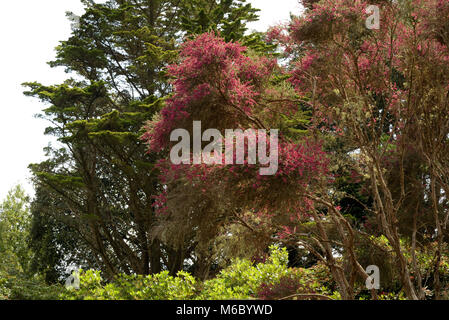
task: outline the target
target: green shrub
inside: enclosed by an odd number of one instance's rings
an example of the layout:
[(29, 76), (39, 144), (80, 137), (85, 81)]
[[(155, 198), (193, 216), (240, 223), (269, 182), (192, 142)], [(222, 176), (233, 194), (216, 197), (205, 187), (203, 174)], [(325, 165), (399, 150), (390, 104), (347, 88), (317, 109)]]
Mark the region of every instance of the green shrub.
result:
[(30, 278), (19, 275), (16, 276), (4, 273), (0, 273), (0, 300), (58, 300), (63, 291), (63, 287), (59, 285), (47, 285), (43, 279), (39, 277), (34, 277)]
[[(157, 274), (148, 276), (128, 275), (121, 275), (109, 283), (105, 283), (99, 271), (81, 271), (79, 275), (80, 279), (80, 290), (70, 288), (60, 295), (60, 299), (83, 300), (192, 300), (196, 299), (207, 300), (219, 300), (273, 298), (281, 298), (284, 293), (282, 287), (284, 279), (289, 279), (294, 287), (293, 293), (297, 293), (299, 288), (303, 288), (303, 291), (311, 291), (330, 295), (330, 291), (324, 285), (331, 281), (327, 269), (321, 267), (306, 269), (288, 269), (288, 254), (286, 249), (274, 246), (270, 248), (270, 256), (266, 262), (254, 264), (248, 260), (237, 259), (228, 267), (223, 270), (213, 279), (203, 282), (199, 282), (187, 272), (179, 272), (176, 277), (171, 276), (167, 270)], [(270, 288), (270, 293), (265, 297), (261, 297), (261, 288)]]
[(292, 299), (311, 299), (311, 296), (297, 296), (300, 295), (312, 295), (316, 294), (331, 297), (333, 292), (328, 287), (331, 282), (331, 278), (327, 268), (323, 265), (319, 264), (309, 269), (299, 268), (289, 269), (287, 274), (283, 275), (278, 282), (262, 283), (257, 293), (257, 299), (272, 300), (290, 297)]
[(176, 277), (170, 276), (167, 270), (158, 274), (145, 276), (135, 275), (120, 275), (112, 283), (104, 284), (99, 271), (88, 270), (88, 271), (80, 271), (80, 286), (79, 290), (72, 288), (68, 289), (61, 297), (62, 299), (79, 300), (183, 300), (194, 299), (196, 280), (189, 274), (185, 272), (179, 272)]
[(199, 299), (216, 300), (239, 299), (251, 299), (256, 298), (258, 290), (262, 283), (278, 283), (283, 276), (287, 275), (288, 271), (288, 251), (284, 248), (280, 249), (273, 245), (270, 249), (270, 257), (266, 263), (260, 263), (253, 265), (250, 261), (237, 259), (230, 266), (219, 273), (216, 278), (206, 281), (203, 286)]

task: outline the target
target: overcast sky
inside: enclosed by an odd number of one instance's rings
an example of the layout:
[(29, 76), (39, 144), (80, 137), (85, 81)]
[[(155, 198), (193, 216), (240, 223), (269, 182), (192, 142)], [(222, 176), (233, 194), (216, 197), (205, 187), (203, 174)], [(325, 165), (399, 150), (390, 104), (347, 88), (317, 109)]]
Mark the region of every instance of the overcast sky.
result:
[[(52, 69), (45, 63), (54, 59), (54, 50), (59, 41), (67, 39), (71, 33), (70, 24), (65, 15), (65, 11), (71, 11), (78, 15), (82, 14), (83, 10), (79, 0), (16, 0), (1, 2), (2, 16), (0, 20), (0, 68), (1, 72), (0, 85), (0, 199), (4, 198), (8, 190), (17, 184), (22, 184), (30, 195), (35, 194), (29, 182), (30, 173), (27, 168), (30, 163), (36, 163), (45, 159), (43, 149), (50, 141), (50, 137), (42, 135), (47, 123), (33, 117), (43, 106), (38, 100), (23, 96), (21, 83), (25, 82), (36, 81), (47, 85), (60, 83), (68, 77), (64, 72), (62, 68)], [(250, 0), (254, 7), (261, 9), (259, 22), (254, 23), (249, 27), (263, 32), (268, 26), (288, 20), (290, 12), (299, 13), (300, 7), (297, 0)]]

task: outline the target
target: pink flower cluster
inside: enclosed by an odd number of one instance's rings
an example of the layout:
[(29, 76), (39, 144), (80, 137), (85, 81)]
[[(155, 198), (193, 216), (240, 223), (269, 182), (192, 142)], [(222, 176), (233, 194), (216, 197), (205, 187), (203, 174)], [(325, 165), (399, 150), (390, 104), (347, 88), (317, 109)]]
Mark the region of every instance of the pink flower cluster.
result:
[(251, 115), (253, 110), (256, 106), (260, 91), (257, 87), (261, 81), (269, 76), (277, 64), (274, 59), (264, 58), (251, 58), (244, 55), (246, 48), (238, 43), (228, 43), (211, 33), (205, 33), (190, 41), (183, 44), (180, 54), (180, 63), (169, 66), (168, 71), (170, 76), (174, 78), (173, 84), (174, 94), (166, 101), (166, 105), (161, 112), (162, 119), (151, 128), (142, 138), (150, 143), (150, 151), (157, 152), (167, 146), (170, 132), (179, 126), (180, 120), (187, 118), (193, 113), (206, 115), (215, 112), (210, 109), (220, 107)]

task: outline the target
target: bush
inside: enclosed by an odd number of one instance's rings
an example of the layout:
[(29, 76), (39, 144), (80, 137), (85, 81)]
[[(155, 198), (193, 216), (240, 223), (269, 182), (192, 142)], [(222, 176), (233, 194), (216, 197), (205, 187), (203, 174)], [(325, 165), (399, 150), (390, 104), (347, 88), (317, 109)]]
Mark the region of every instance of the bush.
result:
[(22, 275), (18, 275), (16, 276), (0, 272), (0, 300), (58, 300), (63, 291), (63, 287), (59, 285), (47, 285), (41, 277), (33, 277), (29, 278)]
[(273, 245), (270, 249), (270, 256), (266, 263), (259, 263), (254, 265), (248, 260), (242, 260), (238, 259), (233, 262), (231, 266), (221, 271), (216, 278), (209, 280), (205, 282), (199, 299), (215, 300), (236, 299), (253, 299), (257, 297), (257, 293), (262, 283), (267, 283), (274, 284), (279, 282), (281, 278), (288, 274), (288, 251), (284, 248), (280, 249)]
[(328, 270), (324, 265), (319, 264), (319, 265), (308, 269), (300, 268), (289, 269), (287, 274), (281, 277), (277, 283), (262, 283), (257, 292), (257, 298), (264, 300), (272, 300), (290, 297), (292, 299), (316, 299), (316, 296), (312, 297), (298, 296), (299, 295), (321, 295), (330, 297), (332, 293), (329, 287), (331, 280)]
[(196, 280), (189, 274), (185, 272), (179, 272), (176, 277), (170, 276), (167, 270), (158, 274), (145, 276), (135, 275), (121, 275), (116, 278), (114, 282), (104, 284), (99, 271), (88, 270), (90, 271), (80, 271), (80, 290), (70, 289), (60, 297), (63, 299), (76, 300), (183, 300), (194, 299)]
[(324, 284), (330, 282), (328, 273), (325, 268), (299, 269), (288, 269), (288, 254), (286, 249), (272, 246), (270, 256), (266, 262), (254, 264), (248, 260), (237, 259), (230, 266), (219, 273), (216, 278), (202, 282), (197, 282), (195, 278), (186, 272), (179, 272), (176, 277), (170, 276), (167, 270), (150, 276), (124, 275), (118, 276), (113, 282), (105, 283), (101, 277), (100, 272), (91, 270), (80, 272), (80, 290), (70, 289), (60, 295), (60, 299), (81, 300), (192, 300), (196, 299), (207, 300), (258, 299), (274, 299), (281, 298), (290, 293), (305, 292), (317, 292), (330, 295), (330, 291), (325, 288)]

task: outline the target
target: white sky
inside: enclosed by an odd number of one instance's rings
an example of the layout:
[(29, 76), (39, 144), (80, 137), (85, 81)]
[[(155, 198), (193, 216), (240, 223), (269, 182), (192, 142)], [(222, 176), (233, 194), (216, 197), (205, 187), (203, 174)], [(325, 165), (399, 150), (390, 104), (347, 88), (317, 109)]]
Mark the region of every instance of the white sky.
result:
[[(30, 195), (34, 194), (33, 189), (29, 181), (30, 173), (27, 167), (31, 163), (37, 163), (45, 159), (43, 149), (50, 142), (50, 137), (42, 135), (47, 125), (45, 121), (34, 118), (33, 115), (39, 112), (44, 106), (36, 99), (26, 97), (21, 93), (25, 90), (20, 83), (36, 81), (47, 85), (60, 83), (69, 77), (62, 68), (53, 69), (48, 66), (46, 62), (53, 60), (55, 54), (54, 50), (59, 41), (67, 39), (71, 33), (70, 24), (65, 15), (65, 11), (71, 11), (78, 15), (82, 14), (82, 6), (79, 0), (16, 0), (1, 2), (0, 36), (0, 103), (0, 200), (4, 198), (7, 192), (16, 184), (22, 184)], [(297, 0), (249, 0), (255, 7), (261, 9), (259, 22), (253, 23), (250, 27), (263, 32), (267, 27), (288, 20), (290, 12), (299, 13), (300, 7)]]

